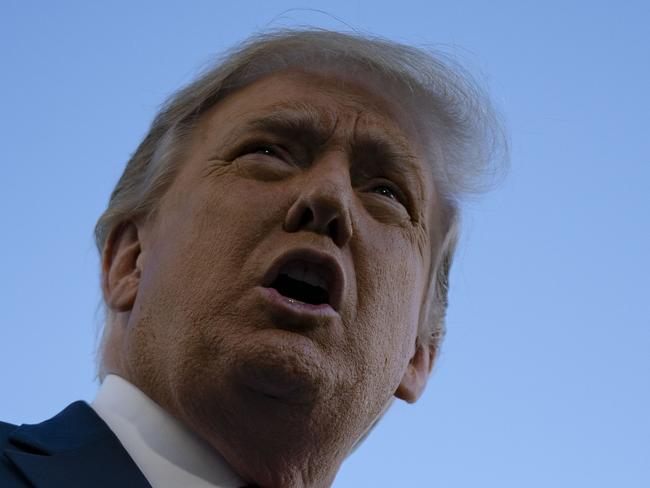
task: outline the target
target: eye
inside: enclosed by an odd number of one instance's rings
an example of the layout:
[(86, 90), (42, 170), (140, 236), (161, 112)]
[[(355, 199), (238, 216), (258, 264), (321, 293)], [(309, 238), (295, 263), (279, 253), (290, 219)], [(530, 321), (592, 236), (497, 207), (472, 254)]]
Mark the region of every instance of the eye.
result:
[(397, 199), (397, 196), (393, 190), (385, 185), (379, 185), (381, 186), (376, 186), (374, 189), (376, 192), (388, 197), (389, 198), (393, 199)]
[(400, 191), (395, 188), (392, 185), (384, 184), (373, 186), (372, 191), (386, 197), (399, 203), (404, 204), (405, 200), (402, 195)]
[(250, 156), (255, 156), (265, 158), (271, 158), (286, 163), (292, 164), (295, 158), (293, 156), (292, 152), (283, 146), (277, 144), (257, 141), (255, 141), (245, 145), (237, 151), (237, 157)]
[(282, 157), (280, 151), (273, 146), (269, 145), (258, 145), (250, 148), (245, 151), (247, 153), (251, 153), (265, 155), (267, 156), (280, 158)]

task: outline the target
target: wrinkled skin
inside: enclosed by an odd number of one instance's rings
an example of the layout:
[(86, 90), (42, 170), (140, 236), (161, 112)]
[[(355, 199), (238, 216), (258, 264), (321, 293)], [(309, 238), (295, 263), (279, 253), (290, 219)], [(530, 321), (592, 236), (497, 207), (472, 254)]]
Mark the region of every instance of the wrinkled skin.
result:
[[(114, 231), (104, 251), (104, 297), (117, 317), (109, 332), (104, 358), (107, 371), (122, 375), (209, 442), (246, 481), (266, 487), (329, 486), (348, 451), (395, 396), (411, 402), (420, 395), (431, 368), (434, 353), (416, 342), (432, 247), (439, 238), (435, 190), (409, 115), (383, 98), (369, 82), (293, 71), (266, 76), (229, 96), (207, 112), (197, 124), (182, 168), (164, 198), (154, 220), (134, 222)], [(274, 259), (287, 250), (306, 247), (331, 254), (344, 271), (344, 298), (338, 315), (301, 323), (271, 311), (260, 289), (262, 278)], [(292, 132), (248, 126), (271, 113), (297, 121)]]

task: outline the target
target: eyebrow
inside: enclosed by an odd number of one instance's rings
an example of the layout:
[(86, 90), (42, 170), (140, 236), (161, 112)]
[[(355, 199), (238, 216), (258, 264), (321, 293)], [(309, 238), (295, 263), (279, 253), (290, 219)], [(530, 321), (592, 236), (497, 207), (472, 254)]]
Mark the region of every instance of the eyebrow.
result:
[[(263, 132), (284, 138), (288, 138), (313, 147), (319, 147), (325, 144), (332, 135), (336, 127), (336, 116), (306, 103), (291, 101), (277, 103), (265, 108), (263, 113), (256, 112), (231, 132), (227, 137), (226, 146), (253, 132)], [(419, 194), (422, 190), (421, 186), (425, 177), (419, 159), (413, 151), (412, 144), (399, 129), (387, 126), (378, 126), (374, 124), (347, 143), (351, 151), (352, 160), (366, 166), (371, 163), (380, 165), (383, 169), (390, 169), (402, 173), (410, 183), (413, 178), (418, 178)], [(370, 161), (369, 154), (376, 156)]]
[(300, 102), (283, 102), (267, 107), (262, 114), (256, 113), (241, 124), (228, 135), (228, 141), (234, 141), (252, 132), (265, 132), (306, 142), (320, 146), (326, 142), (333, 130), (335, 125), (334, 119), (311, 106)]

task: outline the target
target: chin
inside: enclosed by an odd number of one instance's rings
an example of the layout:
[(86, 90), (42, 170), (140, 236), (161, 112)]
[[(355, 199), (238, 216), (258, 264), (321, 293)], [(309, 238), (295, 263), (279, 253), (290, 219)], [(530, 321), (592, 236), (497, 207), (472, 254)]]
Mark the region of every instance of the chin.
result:
[[(294, 481), (314, 476), (308, 486), (330, 486), (333, 465), (340, 464), (373, 417), (366, 402), (363, 385), (343, 379), (352, 367), (346, 368), (321, 350), (319, 343), (303, 335), (290, 331), (270, 328), (254, 330), (243, 340), (221, 345), (219, 355), (214, 352), (208, 363), (204, 356), (185, 363), (187, 369), (178, 371), (174, 381), (178, 389), (176, 400), (186, 424), (213, 446), (244, 479), (253, 480), (260, 486), (297, 486)], [(314, 468), (312, 455), (314, 446), (318, 446), (322, 456), (322, 465)], [(276, 479), (279, 473), (286, 475), (289, 467), (290, 478), (295, 474), (296, 480)], [(307, 467), (318, 472), (303, 473), (299, 471)]]
[(238, 354), (229, 369), (232, 386), (251, 402), (258, 402), (267, 409), (275, 403), (307, 407), (318, 403), (319, 398), (328, 396), (335, 387), (333, 383), (332, 372), (319, 347), (312, 339), (291, 331), (278, 329), (259, 330)]

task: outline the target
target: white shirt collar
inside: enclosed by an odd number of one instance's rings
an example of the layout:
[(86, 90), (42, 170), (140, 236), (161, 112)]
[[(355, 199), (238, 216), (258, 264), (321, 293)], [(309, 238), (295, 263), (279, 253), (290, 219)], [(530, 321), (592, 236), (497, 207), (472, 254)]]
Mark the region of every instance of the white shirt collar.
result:
[(136, 387), (119, 376), (107, 374), (91, 406), (100, 417), (112, 430), (153, 488), (176, 488), (180, 486), (196, 488), (238, 488), (247, 484), (234, 473), (221, 456), (204, 441), (155, 403)]

